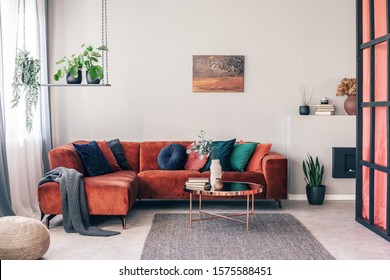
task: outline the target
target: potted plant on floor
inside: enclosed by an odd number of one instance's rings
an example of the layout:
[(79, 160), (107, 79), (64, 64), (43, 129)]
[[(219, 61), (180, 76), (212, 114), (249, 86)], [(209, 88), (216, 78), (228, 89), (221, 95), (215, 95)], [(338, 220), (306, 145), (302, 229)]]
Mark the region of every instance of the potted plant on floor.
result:
[(309, 153), (307, 159), (303, 161), (303, 169), (304, 177), (306, 184), (306, 191), (307, 197), (309, 204), (314, 205), (322, 205), (325, 197), (326, 186), (322, 185), (323, 176), (324, 172), (324, 164), (320, 165), (319, 161), (317, 156), (314, 161), (313, 158)]

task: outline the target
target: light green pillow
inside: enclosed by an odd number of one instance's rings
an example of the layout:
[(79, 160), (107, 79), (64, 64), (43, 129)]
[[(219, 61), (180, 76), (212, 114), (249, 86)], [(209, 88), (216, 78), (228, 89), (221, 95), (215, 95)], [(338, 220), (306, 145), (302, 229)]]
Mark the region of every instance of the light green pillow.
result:
[(230, 159), (231, 165), (231, 170), (234, 171), (244, 171), (244, 170), (257, 146), (257, 143), (246, 143), (244, 144), (237, 144), (235, 145)]

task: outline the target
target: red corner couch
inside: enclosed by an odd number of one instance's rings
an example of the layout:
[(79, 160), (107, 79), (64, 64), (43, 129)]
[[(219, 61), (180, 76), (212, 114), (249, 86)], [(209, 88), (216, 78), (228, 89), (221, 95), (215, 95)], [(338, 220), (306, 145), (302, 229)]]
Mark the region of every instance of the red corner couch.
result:
[[(188, 177), (210, 177), (210, 171), (203, 172), (186, 170), (160, 170), (157, 160), (160, 150), (169, 144), (178, 143), (185, 147), (193, 142), (187, 141), (168, 141), (130, 142), (121, 142), (127, 160), (132, 170), (122, 170), (107, 174), (90, 177), (85, 176), (83, 180), (85, 188), (87, 203), (90, 215), (116, 215), (122, 219), (123, 228), (127, 227), (125, 217), (137, 198), (142, 199), (187, 199), (190, 195), (182, 190)], [(287, 199), (287, 158), (275, 152), (270, 152), (261, 161), (263, 173), (250, 171), (243, 172), (229, 171), (223, 173), (223, 181), (240, 181), (258, 183), (263, 186), (263, 192), (256, 197), (262, 199), (272, 199), (278, 201), (281, 208), (280, 199)], [(38, 199), (42, 213), (50, 215), (45, 219), (48, 227), (49, 222), (55, 215), (62, 214), (62, 209), (59, 182), (48, 182), (38, 187)], [(71, 144), (66, 144), (49, 151), (49, 160), (51, 169), (61, 166), (74, 169), (85, 175), (85, 171), (80, 158)]]

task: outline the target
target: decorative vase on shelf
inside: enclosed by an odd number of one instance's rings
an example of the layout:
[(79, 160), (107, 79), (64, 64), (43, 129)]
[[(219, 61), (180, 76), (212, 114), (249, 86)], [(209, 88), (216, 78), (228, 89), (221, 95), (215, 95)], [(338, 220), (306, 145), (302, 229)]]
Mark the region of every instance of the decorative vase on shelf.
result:
[(211, 187), (214, 187), (216, 179), (219, 178), (221, 178), (222, 174), (222, 168), (219, 159), (213, 159), (211, 163), (210, 170), (210, 181)]
[(350, 115), (356, 115), (356, 95), (346, 95), (348, 96), (345, 101), (344, 104), (344, 108), (347, 114)]
[(69, 73), (66, 74), (66, 80), (68, 84), (81, 84), (82, 80), (82, 73), (79, 69), (78, 73), (78, 77), (76, 78), (75, 78)]
[(310, 107), (307, 105), (301, 105), (303, 106), (299, 106), (299, 114), (302, 115), (309, 115), (310, 113)]

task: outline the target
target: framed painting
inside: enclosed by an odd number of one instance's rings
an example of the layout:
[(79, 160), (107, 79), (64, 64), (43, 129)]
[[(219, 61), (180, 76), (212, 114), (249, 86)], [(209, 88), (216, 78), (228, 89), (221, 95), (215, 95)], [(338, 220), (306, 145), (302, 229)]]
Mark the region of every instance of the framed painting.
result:
[(192, 92), (244, 92), (244, 56), (240, 55), (193, 55), (193, 79)]

